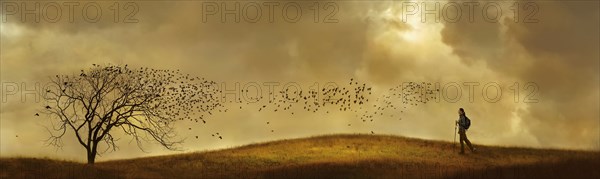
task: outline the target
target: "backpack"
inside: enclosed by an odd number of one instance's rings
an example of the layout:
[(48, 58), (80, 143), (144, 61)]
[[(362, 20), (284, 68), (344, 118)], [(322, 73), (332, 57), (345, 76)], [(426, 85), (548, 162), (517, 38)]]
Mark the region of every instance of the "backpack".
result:
[(471, 124), (471, 120), (466, 116), (465, 115), (465, 120), (463, 126), (464, 124), (463, 128), (465, 129), (469, 129), (469, 128)]

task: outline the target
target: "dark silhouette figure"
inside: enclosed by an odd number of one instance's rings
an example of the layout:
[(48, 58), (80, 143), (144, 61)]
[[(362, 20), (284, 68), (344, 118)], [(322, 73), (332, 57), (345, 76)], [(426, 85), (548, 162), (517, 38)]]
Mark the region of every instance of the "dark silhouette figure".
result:
[(459, 128), (459, 132), (461, 148), (460, 154), (464, 154), (464, 145), (465, 141), (467, 145), (471, 150), (473, 152), (477, 151), (475, 150), (477, 149), (473, 147), (471, 143), (467, 137), (466, 132), (467, 130), (465, 126), (466, 126), (467, 118), (463, 108), (460, 108), (458, 112), (459, 114), (459, 118), (456, 122)]

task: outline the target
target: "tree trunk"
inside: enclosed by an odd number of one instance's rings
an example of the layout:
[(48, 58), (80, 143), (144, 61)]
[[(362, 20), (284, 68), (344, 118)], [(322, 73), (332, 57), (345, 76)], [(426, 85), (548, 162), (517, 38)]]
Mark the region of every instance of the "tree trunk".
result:
[(88, 162), (86, 163), (91, 164), (93, 165), (95, 161), (95, 156), (89, 155), (88, 156), (87, 160)]
[(87, 156), (87, 163), (93, 165), (95, 162), (96, 153), (96, 149), (95, 148), (93, 149), (88, 149)]

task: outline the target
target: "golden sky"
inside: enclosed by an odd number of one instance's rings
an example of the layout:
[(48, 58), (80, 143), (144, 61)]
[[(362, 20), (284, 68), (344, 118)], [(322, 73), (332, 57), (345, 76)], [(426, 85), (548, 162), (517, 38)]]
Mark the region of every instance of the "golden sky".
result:
[[(232, 110), (209, 117), (207, 124), (180, 122), (177, 130), (181, 138), (187, 138), (182, 146), (185, 152), (232, 147), (256, 142), (339, 133), (369, 133), (401, 135), (419, 138), (452, 141), (457, 108), (463, 107), (474, 123), (468, 134), (473, 144), (600, 150), (599, 61), (599, 1), (536, 1), (525, 9), (526, 1), (519, 4), (519, 16), (515, 17), (514, 2), (475, 1), (471, 22), (465, 1), (452, 2), (438, 1), (442, 15), (439, 22), (435, 22), (435, 15), (425, 15), (425, 23), (420, 10), (412, 14), (415, 3), (423, 11), (421, 2), (387, 1), (239, 1), (241, 10), (250, 2), (261, 7), (263, 14), (256, 23), (250, 22), (253, 7), (248, 6), (250, 16), (240, 16), (240, 22), (235, 22), (234, 15), (226, 15), (223, 23), (220, 13), (206, 15), (210, 7), (235, 8), (235, 2), (191, 1), (159, 1), (119, 3), (119, 18), (114, 19), (113, 2), (93, 2), (103, 11), (97, 22), (85, 21), (95, 16), (94, 11), (82, 16), (82, 7), (91, 7), (90, 1), (76, 2), (72, 23), (67, 15), (68, 5), (57, 2), (63, 14), (54, 22), (53, 6), (44, 1), (39, 8), (40, 22), (34, 22), (35, 15), (21, 15), (14, 7), (26, 6), (35, 10), (35, 2), (13, 4), (2, 1), (0, 45), (2, 95), (0, 137), (0, 156), (43, 156), (83, 161), (85, 152), (72, 135), (64, 139), (65, 145), (61, 150), (44, 146), (44, 139), (49, 136), (44, 127), (49, 122), (33, 115), (44, 103), (35, 99), (35, 95), (20, 96), (55, 74), (73, 74), (94, 64), (122, 64), (160, 69), (179, 69), (183, 72), (225, 83), (231, 87), (235, 84), (279, 82), (281, 86), (289, 82), (299, 83), (306, 91), (315, 83), (322, 85), (329, 81), (344, 84), (352, 77), (373, 87), (372, 100), (389, 93), (388, 89), (406, 82), (457, 83), (462, 87), (462, 96), (458, 102), (440, 101), (412, 107), (403, 112), (393, 111), (375, 122), (359, 123), (355, 113), (332, 110), (328, 113), (314, 113), (298, 111), (295, 115), (271, 111), (257, 112), (259, 104), (227, 104)], [(121, 136), (120, 150), (103, 155), (98, 160), (104, 160), (179, 153), (151, 144), (144, 145), (146, 152), (140, 151), (130, 137)], [(498, 102), (487, 102), (482, 95), (483, 85), (499, 84), (502, 94)], [(460, 21), (450, 22), (455, 15), (448, 4), (458, 4), (462, 13)], [(471, 102), (466, 82), (477, 82)], [(289, 7), (302, 9), (302, 14), (297, 22), (289, 22), (296, 14)], [(275, 4), (271, 22), (265, 3)], [(223, 134), (223, 141), (209, 136), (216, 131)], [(519, 94), (515, 103), (514, 83), (519, 83)], [(315, 22), (315, 2), (320, 10)], [(530, 81), (537, 89), (525, 88)], [(426, 6), (435, 9), (435, 3), (430, 1)], [(487, 94), (497, 95), (492, 87)], [(482, 13), (482, 7), (489, 7), (487, 13)], [(530, 97), (538, 102), (524, 102)], [(496, 9), (502, 14), (495, 19)], [(123, 19), (136, 20), (126, 24)], [(497, 20), (490, 23), (485, 17)], [(532, 15), (535, 6), (538, 10)]]

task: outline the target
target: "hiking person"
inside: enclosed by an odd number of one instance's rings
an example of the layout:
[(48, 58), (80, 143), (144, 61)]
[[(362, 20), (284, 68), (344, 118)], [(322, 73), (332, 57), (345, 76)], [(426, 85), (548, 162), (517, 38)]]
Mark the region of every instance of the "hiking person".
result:
[(464, 154), (464, 143), (465, 141), (467, 145), (471, 150), (473, 152), (477, 151), (476, 150), (472, 145), (468, 138), (467, 139), (466, 132), (467, 130), (470, 126), (470, 120), (466, 115), (463, 108), (459, 108), (458, 113), (459, 113), (459, 117), (458, 121), (456, 121), (455, 125), (458, 125), (459, 131), (459, 138), (461, 146), (461, 149), (460, 154)]

